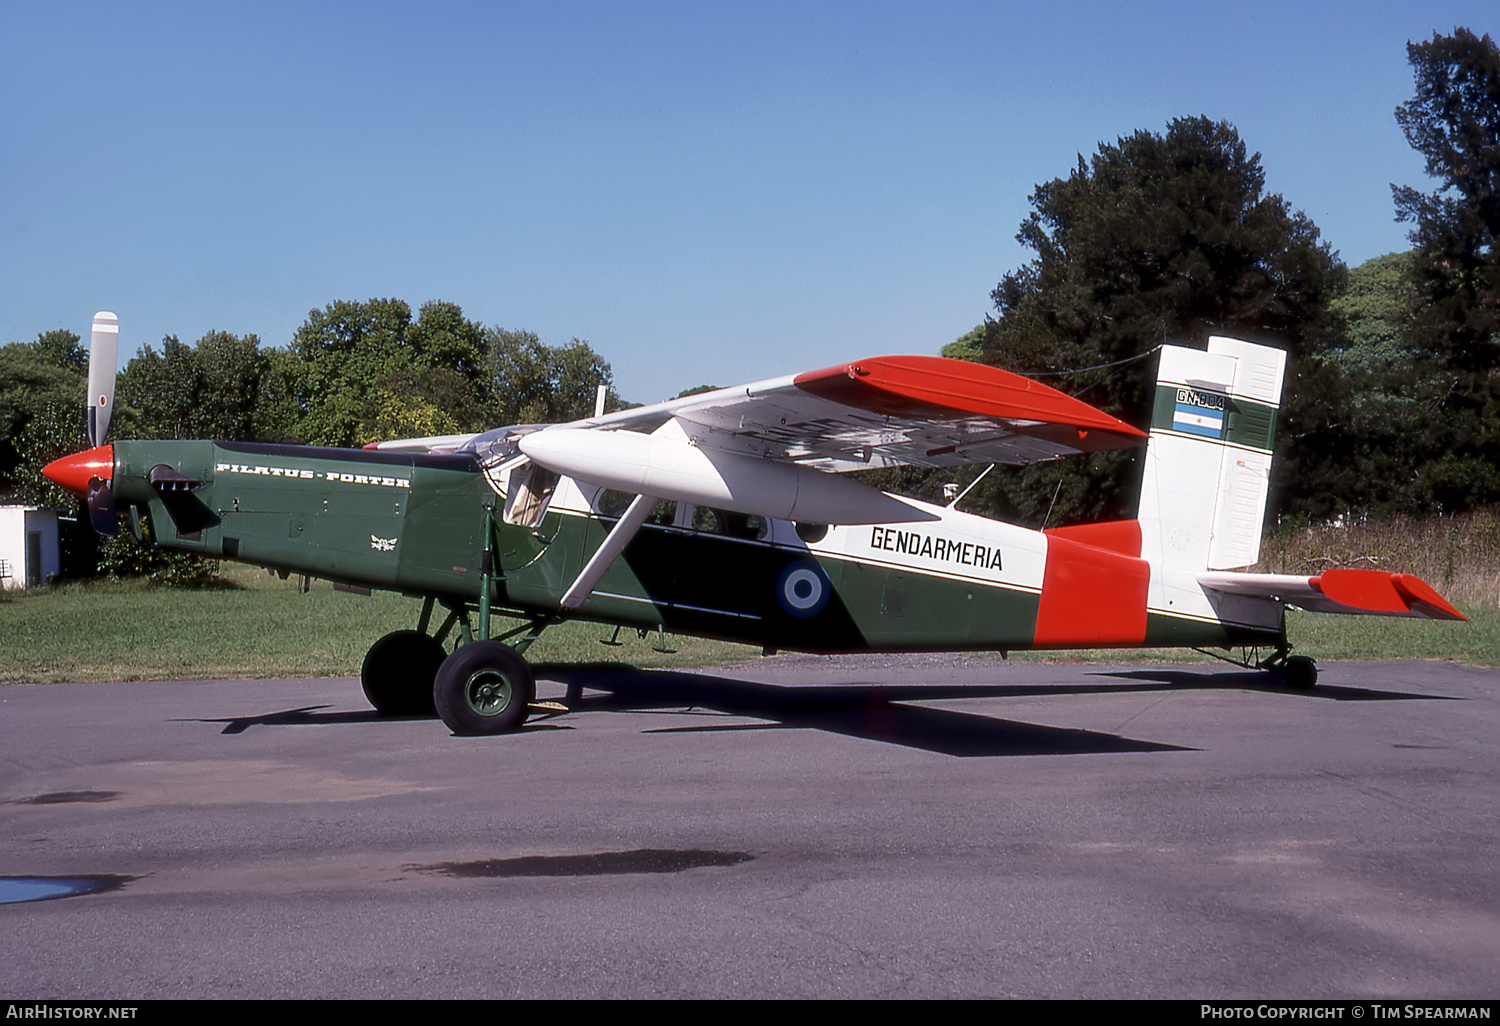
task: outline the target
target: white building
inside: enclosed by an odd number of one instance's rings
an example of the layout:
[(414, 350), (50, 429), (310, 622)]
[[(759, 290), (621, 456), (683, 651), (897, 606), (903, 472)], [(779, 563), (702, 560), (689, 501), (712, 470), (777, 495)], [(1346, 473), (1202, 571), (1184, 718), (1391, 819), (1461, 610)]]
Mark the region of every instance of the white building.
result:
[(60, 574), (60, 555), (57, 510), (24, 506), (0, 506), (0, 588), (8, 589), (40, 586)]

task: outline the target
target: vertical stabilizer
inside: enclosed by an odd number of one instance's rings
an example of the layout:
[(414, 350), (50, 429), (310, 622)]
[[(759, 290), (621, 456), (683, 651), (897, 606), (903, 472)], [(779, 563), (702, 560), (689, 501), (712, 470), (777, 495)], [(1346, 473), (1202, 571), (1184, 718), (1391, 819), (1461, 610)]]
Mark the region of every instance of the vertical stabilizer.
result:
[(1206, 352), (1171, 346), (1162, 347), (1139, 511), (1143, 556), (1156, 565), (1179, 569), (1225, 569), (1251, 565), (1257, 561), (1268, 494), (1272, 447), (1287, 354), (1278, 349), (1222, 337), (1212, 337)]

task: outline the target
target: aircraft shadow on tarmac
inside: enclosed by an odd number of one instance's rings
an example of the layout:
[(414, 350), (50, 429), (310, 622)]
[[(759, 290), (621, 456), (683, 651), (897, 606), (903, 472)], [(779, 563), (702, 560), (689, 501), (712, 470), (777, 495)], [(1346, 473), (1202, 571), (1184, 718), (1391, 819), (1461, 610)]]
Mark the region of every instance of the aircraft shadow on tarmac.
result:
[[(1140, 683), (1013, 685), (899, 685), (854, 683), (826, 686), (786, 686), (746, 681), (718, 675), (661, 670), (641, 670), (619, 664), (561, 665), (538, 666), (538, 679), (565, 685), (568, 696), (558, 709), (532, 718), (522, 733), (569, 728), (556, 717), (583, 712), (711, 711), (724, 715), (770, 721), (765, 723), (709, 724), (659, 728), (651, 733), (715, 732), (784, 729), (812, 729), (963, 757), (1186, 751), (1193, 749), (1087, 730), (1055, 727), (909, 703), (976, 699), (1119, 694), (1191, 690), (1250, 690), (1287, 694), (1286, 689), (1261, 672), (1209, 673), (1163, 669), (1093, 672), (1089, 676), (1122, 678)], [(207, 720), (225, 724), (222, 734), (240, 734), (251, 727), (380, 722), (390, 719), (372, 711), (324, 712), (327, 706), (309, 706), (254, 716)], [(1294, 695), (1344, 701), (1430, 699), (1436, 696), (1342, 686), (1324, 686)]]
[[(947, 709), (934, 709), (907, 703), (1011, 696), (1015, 689), (980, 685), (909, 685), (853, 684), (787, 687), (704, 674), (658, 671), (549, 668), (542, 676), (567, 685), (569, 711), (634, 711), (708, 708), (722, 714), (772, 721), (764, 724), (700, 725), (660, 728), (659, 733), (712, 732), (779, 729), (814, 729), (962, 757), (979, 757), (1169, 751), (1184, 751), (1181, 747), (1086, 730), (1054, 727)], [(583, 687), (603, 694), (581, 695)]]
[(372, 723), (396, 719), (417, 719), (426, 717), (389, 717), (372, 710), (345, 712), (319, 712), (330, 707), (323, 705), (314, 705), (253, 716), (197, 719), (188, 722), (224, 723), (225, 727), (220, 733), (227, 735), (240, 734), (254, 726), (277, 726), (352, 723)]
[[(1190, 670), (1156, 669), (1134, 671), (1098, 671), (1089, 675), (1159, 683), (1171, 689), (1231, 689), (1257, 691), (1336, 701), (1462, 700), (1455, 697), (1340, 685), (1320, 684), (1314, 688), (1290, 691), (1272, 675), (1258, 671), (1207, 674)], [(1073, 692), (1089, 690), (1085, 687), (1061, 689)]]
[[(570, 729), (551, 717), (582, 712), (661, 712), (702, 710), (771, 721), (763, 724), (701, 725), (660, 728), (647, 733), (717, 732), (780, 729), (814, 729), (962, 757), (1184, 751), (1189, 749), (1086, 730), (1051, 727), (967, 713), (909, 705), (903, 701), (991, 697), (1007, 690), (977, 687), (900, 687), (849, 685), (824, 688), (790, 688), (697, 675), (647, 671), (610, 674), (606, 680), (594, 671), (583, 674), (580, 686), (606, 693), (581, 697), (570, 703), (567, 711), (532, 718), (520, 733)], [(311, 706), (246, 717), (202, 719), (198, 722), (224, 723), (223, 735), (241, 734), (251, 727), (388, 722), (391, 718), (373, 712), (322, 712), (328, 706)], [(554, 672), (547, 679), (559, 680), (567, 675)]]

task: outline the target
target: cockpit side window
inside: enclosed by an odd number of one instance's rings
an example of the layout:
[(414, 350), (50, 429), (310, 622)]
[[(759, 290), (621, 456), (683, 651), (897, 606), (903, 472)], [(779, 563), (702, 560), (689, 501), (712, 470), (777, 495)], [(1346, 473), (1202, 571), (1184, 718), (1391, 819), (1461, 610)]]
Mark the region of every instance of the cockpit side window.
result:
[(510, 471), (503, 519), (508, 523), (524, 527), (535, 528), (540, 526), (559, 479), (558, 474), (528, 460), (521, 463)]

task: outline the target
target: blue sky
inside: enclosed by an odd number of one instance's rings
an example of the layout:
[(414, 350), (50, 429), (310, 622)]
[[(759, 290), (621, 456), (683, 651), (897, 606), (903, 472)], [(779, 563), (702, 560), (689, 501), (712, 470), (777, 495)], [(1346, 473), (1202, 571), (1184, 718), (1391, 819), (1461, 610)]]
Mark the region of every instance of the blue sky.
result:
[(984, 318), (995, 282), (1030, 256), (1013, 239), (1035, 184), (1063, 175), (1102, 141), (1199, 113), (1233, 123), (1267, 170), (1267, 187), (1310, 216), (1349, 265), (1407, 246), (1404, 226), (1394, 222), (1389, 183), (1428, 185), (1392, 114), (1413, 92), (1404, 44), (1461, 26), (1500, 33), (1494, 2), (987, 3), (655, 2), (443, 3), (87, 3), (0, 1), (0, 343), (63, 326), (84, 334), (96, 308), (120, 314), (122, 358), (170, 333), (190, 342), (217, 328), (284, 345), (310, 310), (340, 299), (452, 300), (482, 323), (534, 330), (550, 345), (584, 337), (611, 363), (622, 396), (647, 403), (701, 383), (736, 384), (887, 351), (933, 353)]

